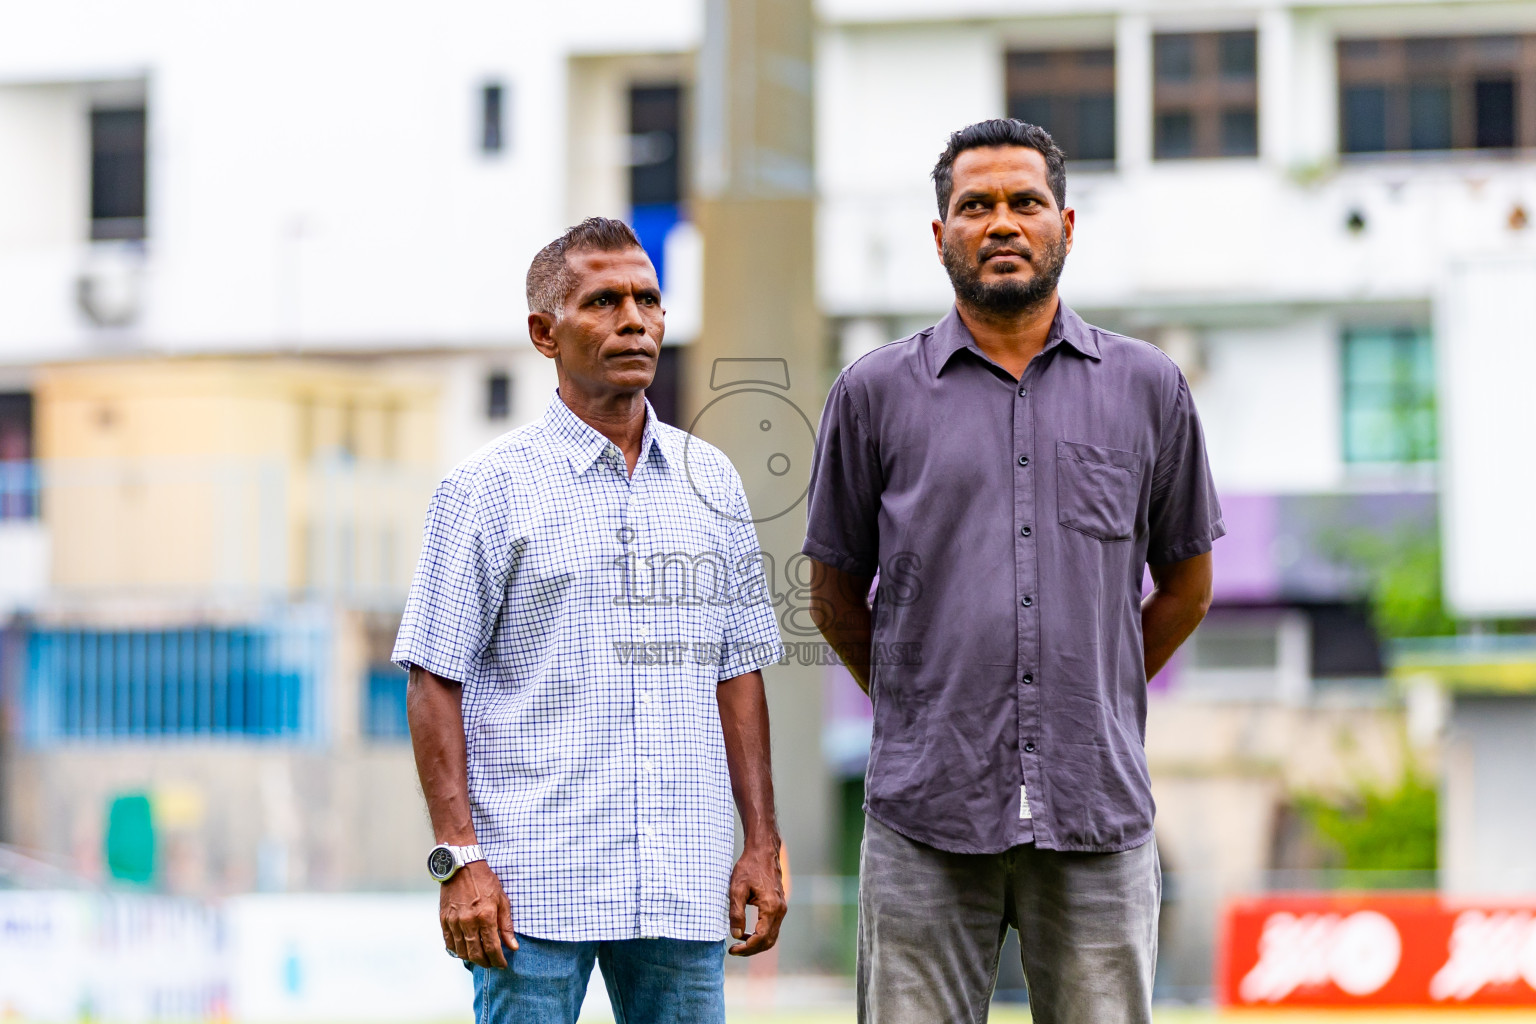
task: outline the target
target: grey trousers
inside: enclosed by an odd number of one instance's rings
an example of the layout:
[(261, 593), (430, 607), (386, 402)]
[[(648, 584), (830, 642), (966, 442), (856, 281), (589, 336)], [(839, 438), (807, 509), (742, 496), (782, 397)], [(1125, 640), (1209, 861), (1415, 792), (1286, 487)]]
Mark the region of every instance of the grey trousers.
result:
[(914, 841), (866, 816), (861, 862), (858, 933), (857, 1000), (859, 1024), (981, 1024), (986, 1021), (1003, 941), (1010, 926), (1018, 929), (1033, 1018), (1036, 1024), (1149, 1024), (1162, 880), (1154, 841), (1118, 854), (1062, 853), (1025, 845), (992, 855), (950, 854)]

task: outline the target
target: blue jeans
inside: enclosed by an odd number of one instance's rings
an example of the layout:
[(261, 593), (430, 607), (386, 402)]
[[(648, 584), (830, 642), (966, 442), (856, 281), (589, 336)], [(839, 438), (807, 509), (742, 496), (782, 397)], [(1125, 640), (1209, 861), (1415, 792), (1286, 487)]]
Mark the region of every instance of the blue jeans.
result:
[(602, 970), (617, 1024), (724, 1024), (723, 969), (725, 941), (707, 942), (660, 938), (611, 941), (568, 942), (539, 939), (518, 934), (518, 951), (505, 950), (509, 966), (503, 970), (473, 966), (476, 1024), (573, 1024), (578, 1018), (595, 960)]

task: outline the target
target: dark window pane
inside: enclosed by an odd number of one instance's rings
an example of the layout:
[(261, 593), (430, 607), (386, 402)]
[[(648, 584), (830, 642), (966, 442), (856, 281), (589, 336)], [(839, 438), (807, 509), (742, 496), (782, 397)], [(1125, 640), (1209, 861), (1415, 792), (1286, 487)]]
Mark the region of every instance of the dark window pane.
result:
[(1257, 154), (1257, 126), (1256, 111), (1252, 108), (1235, 108), (1222, 111), (1220, 122), (1220, 137), (1221, 155), (1226, 156), (1251, 156)]
[(1437, 68), (1447, 66), (1454, 57), (1454, 39), (1435, 37), (1437, 38), (1411, 38), (1406, 41), (1405, 50), (1408, 61), (1412, 64), (1420, 66), (1420, 70)]
[(1050, 63), (1053, 51), (1020, 51), (1010, 54), (1010, 61), (1016, 68), (1031, 69), (1047, 68)]
[(1348, 40), (1340, 43), (1340, 52), (1342, 57), (1347, 60), (1360, 60), (1376, 58), (1380, 52), (1381, 46), (1378, 40), (1371, 39), (1369, 40)]
[(1042, 127), (1054, 135), (1059, 134), (1060, 126), (1053, 124), (1052, 105), (1050, 97), (1035, 95), (1015, 97), (1010, 117)]
[(1343, 148), (1346, 153), (1380, 152), (1386, 150), (1386, 89), (1380, 85), (1346, 87), (1343, 91)]
[(1256, 32), (1232, 32), (1219, 34), (1219, 69), (1222, 77), (1232, 79), (1253, 79), (1256, 75)]
[(1081, 66), (1088, 67), (1112, 67), (1114, 63), (1114, 51), (1111, 47), (1103, 49), (1085, 50), (1079, 52), (1078, 61)]
[(493, 373), (487, 379), (487, 394), (486, 415), (489, 420), (507, 419), (511, 413), (511, 399), (510, 376), (505, 373)]
[(1439, 150), (1451, 148), (1451, 91), (1448, 84), (1412, 84), (1409, 89), (1409, 148), (1417, 150)]
[(681, 126), (682, 114), (682, 89), (678, 86), (633, 87), (630, 91), (630, 126), (631, 138), (630, 199), (633, 206), (680, 203), (682, 196)]
[(1188, 111), (1161, 113), (1156, 117), (1154, 145), (1155, 156), (1159, 158), (1181, 158), (1193, 155), (1193, 117)]
[(490, 153), (500, 152), (504, 146), (503, 119), (503, 87), (497, 83), (484, 86), (482, 93), (481, 113), (482, 129), (481, 147), (483, 152)]
[(1115, 156), (1115, 133), (1114, 98), (1113, 94), (1082, 97), (1079, 101), (1077, 154), (1068, 154), (1080, 160), (1099, 160), (1112, 161)]
[(1479, 80), (1475, 84), (1476, 147), (1481, 148), (1512, 148), (1515, 144), (1515, 81), (1507, 79)]
[(146, 206), (146, 116), (144, 108), (115, 110), (97, 110), (91, 112), (91, 210), (93, 238), (143, 238)]
[(1155, 37), (1155, 74), (1157, 79), (1167, 81), (1187, 81), (1193, 77), (1194, 63), (1194, 37), (1186, 34), (1178, 35), (1160, 35)]
[(1473, 42), (1473, 50), (1478, 60), (1487, 63), (1513, 63), (1519, 60), (1521, 38), (1517, 36), (1485, 36), (1476, 38)]

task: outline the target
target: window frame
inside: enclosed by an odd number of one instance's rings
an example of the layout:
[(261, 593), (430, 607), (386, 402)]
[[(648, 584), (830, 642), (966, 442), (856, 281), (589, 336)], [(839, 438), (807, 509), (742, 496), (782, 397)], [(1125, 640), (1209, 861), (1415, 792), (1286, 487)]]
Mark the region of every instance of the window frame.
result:
[[(1346, 325), (1340, 335), (1340, 448), (1342, 462), (1349, 469), (1380, 467), (1431, 465), (1438, 461), (1440, 444), (1434, 338), (1429, 324), (1399, 322), (1386, 324), (1361, 323)], [(1427, 360), (1429, 371), (1423, 394), (1409, 394), (1405, 402), (1403, 391), (1419, 388), (1419, 382), (1413, 380), (1413, 366), (1418, 354), (1399, 351), (1392, 354), (1393, 378), (1386, 386), (1394, 391), (1385, 409), (1360, 407), (1359, 393), (1366, 388), (1384, 386), (1378, 382), (1360, 382), (1352, 376), (1351, 345), (1362, 341), (1387, 338), (1400, 351), (1408, 345), (1422, 348), (1422, 357)], [(1396, 421), (1399, 432), (1407, 418), (1427, 414), (1429, 426), (1427, 443), (1421, 450), (1411, 434), (1400, 435), (1399, 448), (1387, 457), (1379, 457), (1356, 437), (1352, 412), (1384, 412)]]
[[(1347, 161), (1403, 154), (1472, 152), (1486, 154), (1511, 154), (1536, 145), (1536, 33), (1505, 32), (1421, 36), (1353, 35), (1339, 38), (1335, 45), (1339, 156)], [(1449, 135), (1445, 145), (1413, 145), (1412, 93), (1439, 86), (1448, 90), (1448, 110), (1445, 119)], [(1478, 116), (1478, 87), (1507, 81), (1511, 84), (1510, 145), (1480, 144)], [(1381, 93), (1381, 147), (1351, 148), (1351, 98), (1372, 90)]]
[[(1198, 32), (1158, 32), (1153, 34), (1153, 74), (1152, 141), (1154, 161), (1198, 159), (1254, 159), (1259, 156), (1262, 125), (1258, 85), (1260, 55), (1257, 28)], [(1252, 150), (1226, 151), (1222, 123), (1235, 113), (1250, 113), (1253, 121)], [(1234, 76), (1223, 71), (1223, 50), (1240, 36), (1252, 45), (1252, 71)], [(1189, 76), (1177, 77), (1162, 73), (1163, 53), (1179, 41), (1189, 43)], [(1165, 146), (1162, 126), (1187, 117), (1189, 125), (1189, 151), (1171, 151)]]
[[(1009, 117), (1026, 120), (1022, 107), (1029, 100), (1042, 100), (1053, 107), (1057, 104), (1071, 104), (1073, 109), (1069, 122), (1057, 122), (1053, 109), (1050, 124), (1040, 124), (1050, 133), (1069, 161), (1085, 169), (1113, 167), (1117, 159), (1118, 110), (1115, 83), (1117, 54), (1111, 40), (1104, 45), (1050, 48), (1010, 47), (1005, 54), (1005, 107)], [(1109, 134), (1107, 155), (1078, 155), (1084, 148), (1084, 103), (1105, 98), (1109, 99)]]

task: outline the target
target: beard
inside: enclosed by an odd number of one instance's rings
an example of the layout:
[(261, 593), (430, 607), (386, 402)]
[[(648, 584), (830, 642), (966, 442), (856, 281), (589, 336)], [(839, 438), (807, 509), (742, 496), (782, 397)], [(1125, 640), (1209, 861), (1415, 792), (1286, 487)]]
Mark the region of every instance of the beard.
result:
[[(946, 234), (942, 249), (943, 263), (958, 299), (981, 313), (1011, 318), (1038, 306), (1048, 300), (1055, 290), (1064, 267), (1067, 251), (1064, 237), (1059, 234), (1054, 241), (1037, 253), (1018, 243), (1003, 246), (995, 244), (982, 246), (974, 260), (954, 246)], [(1034, 271), (1028, 277), (1017, 273), (987, 282), (982, 281), (981, 268), (985, 259), (1000, 248), (1017, 249), (1027, 254), (1026, 259)]]

